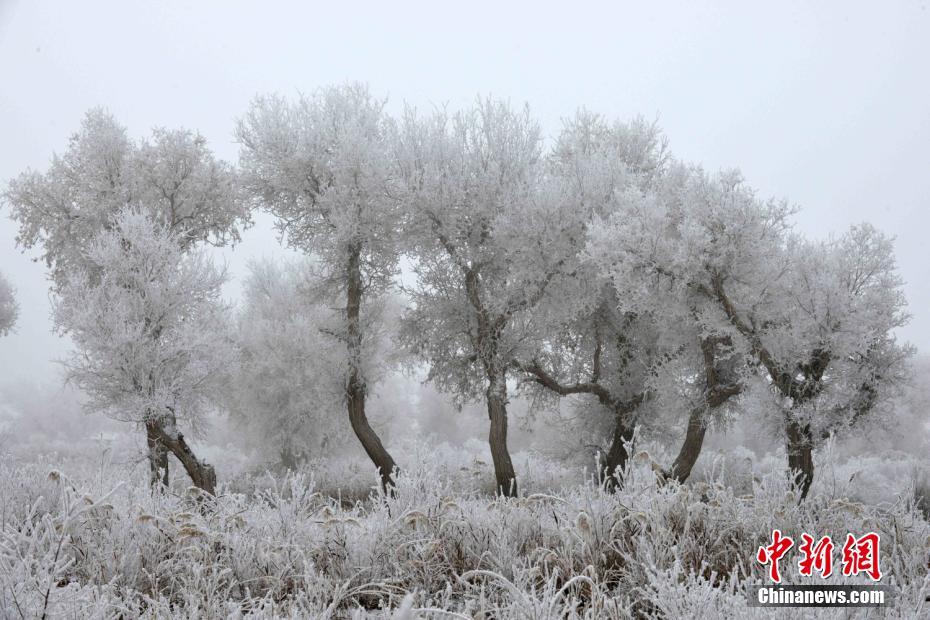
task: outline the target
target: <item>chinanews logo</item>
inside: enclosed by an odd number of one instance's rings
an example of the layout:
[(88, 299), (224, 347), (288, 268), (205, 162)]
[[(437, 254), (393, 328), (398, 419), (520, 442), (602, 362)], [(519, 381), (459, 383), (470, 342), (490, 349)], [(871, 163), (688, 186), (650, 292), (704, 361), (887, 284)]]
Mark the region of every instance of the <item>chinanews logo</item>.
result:
[[(759, 547), (755, 558), (759, 565), (765, 567), (771, 585), (751, 586), (748, 592), (750, 604), (756, 606), (787, 606), (822, 607), (834, 606), (861, 607), (882, 606), (887, 604), (893, 593), (889, 586), (876, 585), (882, 578), (880, 563), (881, 546), (879, 533), (869, 532), (858, 537), (851, 533), (847, 534), (839, 553), (840, 567), (834, 567), (837, 545), (829, 535), (817, 538), (805, 532), (801, 534), (800, 544), (796, 545), (794, 539), (775, 528), (772, 533), (770, 543)], [(797, 558), (798, 574), (804, 577), (816, 577), (827, 579), (834, 575), (853, 578), (861, 576), (869, 578), (872, 584), (802, 585), (782, 585), (783, 575), (783, 561)], [(793, 548), (796, 552), (789, 555)]]

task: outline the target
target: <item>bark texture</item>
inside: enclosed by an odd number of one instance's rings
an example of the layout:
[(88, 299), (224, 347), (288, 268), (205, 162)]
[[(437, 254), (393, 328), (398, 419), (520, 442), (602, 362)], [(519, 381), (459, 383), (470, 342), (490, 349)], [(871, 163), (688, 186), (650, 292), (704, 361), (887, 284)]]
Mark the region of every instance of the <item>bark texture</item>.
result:
[[(216, 474), (213, 467), (197, 458), (181, 433), (175, 430), (169, 432), (165, 427), (165, 423), (160, 420), (146, 422), (147, 434), (173, 454), (179, 460), (195, 486), (211, 495), (215, 495), (216, 485)], [(171, 428), (176, 429), (172, 420)], [(165, 471), (167, 475), (167, 465)]]
[(692, 409), (690, 413), (684, 439), (679, 452), (670, 469), (663, 473), (663, 477), (683, 483), (689, 478), (702, 451), (706, 430), (709, 412), (725, 404), (728, 400), (741, 392), (742, 387), (735, 379), (731, 360), (721, 360), (720, 347), (730, 347), (731, 341), (726, 337), (708, 337), (701, 340), (701, 347), (705, 379), (703, 402)]
[(627, 445), (632, 443), (635, 433), (635, 425), (627, 420), (624, 412), (617, 412), (615, 416), (615, 424), (611, 443), (603, 462), (601, 474), (601, 479), (608, 490), (615, 491), (622, 486), (622, 475), (625, 470), (629, 457)]
[(814, 478), (814, 467), (812, 454), (813, 450), (813, 436), (809, 425), (799, 423), (789, 415), (786, 420), (786, 431), (788, 463), (789, 470), (793, 477), (793, 481), (800, 491), (800, 500), (805, 499), (808, 493)]
[(507, 444), (507, 430), (508, 424), (506, 407), (507, 397), (505, 373), (501, 372), (490, 379), (486, 394), (487, 405), (490, 422), (489, 442), (495, 471), (496, 493), (508, 497), (516, 497), (518, 493), (517, 482), (515, 473)]
[(702, 450), (706, 429), (707, 406), (703, 404), (691, 409), (685, 435), (681, 448), (669, 471), (665, 473), (664, 478), (684, 483), (689, 478)]
[[(472, 337), (472, 343), (487, 378), (486, 401), (490, 423), (489, 441), (495, 473), (495, 492), (503, 496), (516, 497), (518, 493), (517, 480), (507, 444), (507, 388), (506, 384), (507, 366), (499, 357), (499, 340), (509, 317), (507, 312), (493, 317), (482, 301), (480, 279), (474, 266), (464, 267), (464, 275), (466, 294), (468, 301), (475, 313), (477, 321), (477, 330)], [(450, 255), (456, 255), (450, 248)]]
[(168, 454), (166, 446), (160, 441), (157, 433), (147, 425), (146, 430), (148, 450), (148, 455), (150, 466), (150, 483), (153, 489), (159, 488), (159, 485), (166, 487), (169, 485), (169, 469)]
[(384, 447), (379, 437), (368, 421), (365, 409), (367, 387), (360, 370), (362, 346), (362, 335), (360, 321), (360, 313), (363, 290), (360, 262), (361, 247), (356, 246), (350, 249), (347, 270), (347, 302), (346, 306), (347, 328), (347, 343), (349, 362), (349, 371), (346, 384), (346, 397), (349, 420), (353, 430), (367, 454), (377, 468), (382, 481), (382, 488), (386, 491), (394, 486), (393, 474), (396, 467), (395, 461)]

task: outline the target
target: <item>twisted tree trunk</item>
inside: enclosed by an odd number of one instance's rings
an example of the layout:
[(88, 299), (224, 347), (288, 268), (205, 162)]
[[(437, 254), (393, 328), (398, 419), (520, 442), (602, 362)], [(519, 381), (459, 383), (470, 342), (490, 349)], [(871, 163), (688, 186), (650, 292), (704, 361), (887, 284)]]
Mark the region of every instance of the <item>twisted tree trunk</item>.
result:
[(489, 383), (486, 393), (486, 398), (490, 424), (489, 441), (495, 472), (496, 492), (505, 497), (516, 497), (518, 493), (517, 482), (515, 473), (507, 445), (507, 413), (506, 408), (507, 398), (506, 377), (504, 371), (490, 371), (489, 376)]
[(357, 245), (350, 249), (347, 270), (347, 302), (346, 306), (347, 328), (347, 345), (349, 361), (349, 371), (346, 384), (346, 397), (349, 420), (353, 430), (367, 454), (377, 468), (381, 479), (383, 490), (387, 491), (394, 486), (393, 473), (396, 468), (395, 461), (384, 447), (379, 437), (369, 423), (365, 409), (367, 386), (360, 371), (362, 343), (362, 334), (360, 322), (360, 310), (363, 291), (360, 262), (361, 248)]
[[(216, 484), (216, 474), (214, 468), (205, 462), (198, 459), (186, 441), (183, 435), (176, 428), (172, 414), (167, 424), (164, 420), (153, 420), (146, 423), (147, 434), (172, 453), (179, 460), (195, 486), (210, 494), (215, 496)], [(167, 475), (167, 463), (164, 469)]]
[(691, 409), (683, 443), (677, 456), (670, 469), (663, 473), (663, 477), (683, 483), (689, 478), (702, 451), (706, 431), (709, 412), (725, 404), (728, 400), (741, 392), (742, 386), (735, 380), (729, 367), (719, 359), (718, 346), (729, 347), (731, 343), (729, 337), (706, 337), (701, 340), (701, 347), (705, 377), (705, 386), (702, 403)]
[(689, 478), (702, 450), (706, 429), (706, 419), (707, 407), (704, 403), (691, 410), (686, 430), (685, 437), (679, 452), (670, 469), (664, 473), (664, 478), (677, 481), (682, 484)]

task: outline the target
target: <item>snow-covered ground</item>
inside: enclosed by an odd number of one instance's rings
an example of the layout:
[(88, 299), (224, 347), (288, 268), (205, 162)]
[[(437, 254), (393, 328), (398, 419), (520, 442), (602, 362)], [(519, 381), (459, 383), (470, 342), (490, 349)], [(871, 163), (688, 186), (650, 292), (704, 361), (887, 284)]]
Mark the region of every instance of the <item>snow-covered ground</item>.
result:
[[(527, 453), (515, 455), (524, 495), (503, 500), (490, 495), (491, 468), (467, 448), (409, 446), (416, 459), (400, 477), (394, 497), (379, 494), (374, 473), (349, 462), (308, 463), (295, 474), (245, 473), (222, 481), (217, 498), (207, 498), (177, 478), (168, 494), (152, 496), (144, 470), (108, 461), (105, 452), (51, 463), (6, 456), (0, 463), (0, 610), (5, 617), (179, 617), (612, 618), (645, 617), (755, 618), (762, 610), (747, 606), (746, 586), (766, 580), (765, 568), (754, 561), (758, 547), (769, 542), (773, 528), (798, 539), (803, 531), (842, 540), (847, 532), (881, 534), (883, 582), (901, 591), (880, 617), (914, 618), (928, 613), (930, 523), (915, 505), (913, 484), (897, 479), (904, 491), (895, 501), (866, 504), (852, 498), (862, 486), (847, 479), (848, 469), (821, 460), (812, 497), (800, 505), (780, 472), (752, 471), (748, 484), (735, 491), (722, 464), (708, 469), (711, 477), (683, 486), (659, 486), (644, 454), (635, 460), (623, 490), (613, 495), (581, 480), (585, 472)], [(785, 583), (869, 583), (866, 577), (800, 577), (794, 560), (781, 562)], [(801, 610), (785, 617), (876, 617), (875, 610)], [(884, 486), (908, 467), (884, 464), (891, 477), (871, 483)]]

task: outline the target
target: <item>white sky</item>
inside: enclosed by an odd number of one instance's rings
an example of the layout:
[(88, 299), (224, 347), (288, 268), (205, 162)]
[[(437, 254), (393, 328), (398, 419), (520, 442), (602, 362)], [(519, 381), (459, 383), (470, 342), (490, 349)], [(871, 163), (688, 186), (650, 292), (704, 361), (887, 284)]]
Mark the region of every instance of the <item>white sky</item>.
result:
[[(676, 156), (714, 168), (738, 166), (763, 196), (785, 196), (803, 208), (798, 227), (810, 236), (825, 236), (865, 219), (897, 237), (897, 253), (914, 319), (899, 335), (930, 352), (930, 216), (930, 15), (926, 0), (891, 2), (821, 2), (723, 3), (607, 2), (603, 4), (468, 2), (453, 10), (439, 2), (354, 4), (347, 2), (200, 2), (0, 0), (0, 184), (29, 167), (44, 169), (54, 151), (62, 151), (88, 107), (104, 104), (138, 137), (154, 126), (184, 126), (202, 131), (217, 154), (234, 162), (233, 125), (255, 94), (275, 91), (291, 94), (347, 79), (367, 81), (398, 108), (404, 100), (423, 106), (447, 102), (454, 107), (470, 103), (477, 94), (491, 94), (529, 103), (551, 136), (561, 119), (581, 105), (613, 117), (658, 116)], [(51, 359), (63, 356), (67, 344), (49, 331), (47, 283), (42, 268), (14, 249), (15, 225), (0, 212), (0, 267), (18, 290), (22, 311), (17, 335), (0, 340), (0, 381), (48, 375)], [(265, 216), (234, 251), (226, 253), (233, 276), (241, 275), (248, 257), (282, 254)]]

